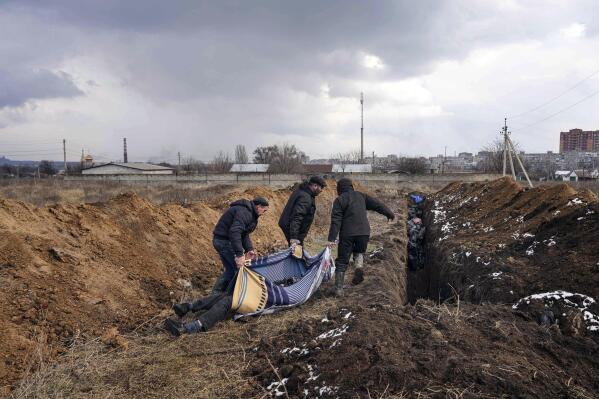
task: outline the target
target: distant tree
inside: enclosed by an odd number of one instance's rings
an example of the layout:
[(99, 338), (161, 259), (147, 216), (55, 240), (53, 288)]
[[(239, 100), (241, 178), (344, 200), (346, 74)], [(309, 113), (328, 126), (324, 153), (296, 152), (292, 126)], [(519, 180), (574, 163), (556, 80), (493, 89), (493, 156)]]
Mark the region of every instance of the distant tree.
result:
[(426, 173), (427, 166), (427, 162), (425, 158), (421, 157), (403, 157), (399, 159), (397, 165), (397, 169), (407, 172), (411, 174), (422, 174)]
[(347, 164), (359, 164), (361, 159), (360, 158), (360, 154), (361, 156), (360, 150), (353, 150), (348, 152), (342, 153), (338, 153), (335, 155), (331, 155), (331, 157), (340, 167), (343, 173)]
[(254, 163), (267, 164), (271, 164), (275, 158), (278, 154), (279, 150), (276, 145), (272, 146), (260, 147), (256, 148), (253, 153), (254, 155)]
[(166, 167), (173, 168), (173, 165), (169, 164), (171, 163), (165, 162), (161, 162), (157, 164), (160, 166)]
[[(503, 173), (503, 159), (504, 143), (503, 138), (496, 138), (495, 140), (483, 147), (480, 153), (482, 158), (477, 165), (477, 170), (487, 173)], [(520, 168), (518, 162), (515, 157), (515, 154), (512, 153), (512, 158), (517, 175)], [(511, 172), (509, 160), (509, 155), (506, 154), (506, 174)], [(521, 152), (519, 144), (512, 141), (517, 153)], [(525, 168), (527, 168), (527, 162), (523, 161)]]
[(250, 161), (249, 160), (246, 149), (244, 145), (236, 145), (235, 150), (235, 163), (240, 164), (246, 164)]
[(233, 163), (230, 158), (229, 154), (222, 151), (220, 151), (213, 159), (210, 163), (209, 167), (211, 171), (218, 173), (225, 173), (229, 172)]
[(39, 164), (38, 166), (40, 174), (44, 174), (48, 176), (52, 176), (56, 174), (58, 172), (57, 171), (52, 162), (47, 160), (42, 160)]
[(182, 158), (181, 169), (181, 171), (187, 174), (191, 174), (203, 172), (207, 169), (206, 168), (205, 164), (201, 161), (197, 160), (192, 157)]
[(270, 164), (270, 171), (274, 173), (290, 173), (297, 172), (300, 168), (302, 164), (308, 161), (308, 156), (294, 145), (285, 143), (286, 144), (263, 147), (258, 147), (254, 152), (254, 162), (257, 163)]

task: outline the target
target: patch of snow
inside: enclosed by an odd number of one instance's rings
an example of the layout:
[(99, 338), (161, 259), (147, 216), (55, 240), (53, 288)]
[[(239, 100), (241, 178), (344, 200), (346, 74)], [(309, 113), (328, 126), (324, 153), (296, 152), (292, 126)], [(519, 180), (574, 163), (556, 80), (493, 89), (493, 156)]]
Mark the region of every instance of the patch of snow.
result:
[(558, 209), (559, 210), (556, 210), (553, 214), (553, 216), (556, 216), (560, 213), (562, 212)]
[(351, 311), (349, 312), (345, 315), (343, 317), (346, 319), (350, 318), (352, 316), (352, 312)]
[(325, 316), (321, 321), (321, 323), (324, 323), (329, 322), (329, 319)]
[(528, 233), (525, 233), (521, 236), (524, 238), (534, 237), (536, 235), (526, 232)]
[(319, 339), (323, 339), (339, 337), (340, 336), (347, 332), (349, 325), (345, 323), (342, 327), (333, 329), (321, 334), (316, 338)]
[(469, 228), (471, 226), (471, 222), (466, 222), (461, 225), (464, 227)]
[(500, 243), (496, 246), (501, 249), (506, 248), (506, 244), (502, 243)]
[(567, 205), (568, 206), (579, 205), (583, 204), (583, 201), (577, 198), (574, 198), (574, 199), (568, 202)]
[(587, 209), (586, 215), (594, 214), (595, 212), (593, 210), (589, 209)]
[(517, 222), (522, 223), (524, 222), (524, 216), (518, 216), (516, 220)]
[(567, 306), (578, 310), (583, 313), (583, 318), (589, 331), (599, 331), (599, 315), (597, 315), (588, 310), (589, 307), (596, 302), (595, 299), (586, 295), (577, 293), (573, 293), (561, 290), (556, 291), (534, 294), (521, 299), (511, 307), (516, 310), (522, 303), (530, 304), (530, 301), (534, 299), (541, 300), (545, 303), (545, 306), (552, 306), (557, 301), (561, 301)]
[(465, 252), (465, 256), (468, 257), (471, 255), (471, 252), (467, 252), (469, 251)]
[(577, 218), (577, 222), (578, 221), (585, 219), (584, 217), (581, 217)]
[(487, 227), (486, 227), (482, 230), (485, 232), (489, 232), (494, 231), (494, 228), (491, 226)]

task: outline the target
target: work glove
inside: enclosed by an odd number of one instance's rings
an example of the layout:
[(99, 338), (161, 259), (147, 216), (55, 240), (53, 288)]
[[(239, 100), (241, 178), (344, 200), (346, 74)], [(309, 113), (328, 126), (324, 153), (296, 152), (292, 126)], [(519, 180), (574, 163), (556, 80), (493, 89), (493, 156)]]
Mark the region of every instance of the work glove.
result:
[(290, 247), (293, 248), (297, 245), (300, 245), (300, 241), (296, 239), (291, 239), (290, 242)]
[(391, 215), (387, 217), (387, 221), (390, 222), (388, 221), (393, 221), (395, 219), (395, 215), (393, 214), (391, 214)]

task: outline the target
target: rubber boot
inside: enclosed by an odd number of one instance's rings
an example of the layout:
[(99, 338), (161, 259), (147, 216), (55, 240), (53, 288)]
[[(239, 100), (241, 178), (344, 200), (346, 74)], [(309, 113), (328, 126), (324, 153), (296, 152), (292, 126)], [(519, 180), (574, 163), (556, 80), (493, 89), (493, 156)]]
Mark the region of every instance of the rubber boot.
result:
[(352, 280), (352, 284), (355, 285), (362, 283), (364, 280), (363, 258), (363, 253), (357, 253), (355, 254), (354, 255), (354, 267), (355, 265), (354, 275)]
[(223, 274), (217, 280), (212, 290), (212, 294), (218, 294), (222, 293), (227, 289), (228, 283), (225, 279)]
[(335, 296), (340, 297), (344, 296), (343, 295), (343, 288), (344, 278), (345, 272), (336, 271), (335, 276)]
[(187, 303), (181, 303), (173, 305), (173, 309), (177, 316), (181, 318), (182, 317), (188, 313), (191, 309), (191, 304)]

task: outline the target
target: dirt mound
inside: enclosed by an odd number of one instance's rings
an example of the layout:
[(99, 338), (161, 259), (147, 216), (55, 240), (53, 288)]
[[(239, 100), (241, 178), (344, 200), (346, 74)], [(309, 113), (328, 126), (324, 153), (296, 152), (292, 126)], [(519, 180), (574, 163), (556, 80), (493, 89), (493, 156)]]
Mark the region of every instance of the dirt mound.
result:
[[(272, 208), (260, 221), (252, 239), (259, 252), (267, 253), (286, 244), (277, 224), (279, 215), (289, 195), (289, 190), (273, 190), (265, 188), (252, 188), (184, 206), (173, 204), (157, 205), (132, 193), (121, 194), (105, 202), (90, 204), (61, 204), (38, 208), (23, 202), (0, 199), (0, 229), (3, 237), (0, 243), (0, 325), (5, 333), (0, 335), (0, 380), (5, 384), (15, 382), (32, 361), (34, 352), (39, 351), (46, 357), (52, 357), (63, 352), (75, 337), (98, 337), (117, 325), (120, 332), (131, 331), (185, 296), (201, 296), (209, 290), (222, 267), (211, 244), (213, 227), (228, 204), (237, 198), (252, 198), (258, 195), (268, 198)], [(334, 187), (326, 190), (318, 199), (319, 213), (328, 213), (334, 195)], [(312, 234), (323, 236), (327, 218), (321, 216)]]
[(599, 245), (595, 242), (599, 229), (599, 198), (588, 190), (577, 191), (565, 184), (541, 186), (533, 189), (524, 189), (509, 178), (503, 178), (487, 183), (453, 183), (428, 199), (425, 221), (429, 228), (427, 238), (428, 268), (421, 273), (429, 277), (428, 297), (448, 298), (457, 293), (463, 299), (478, 303), (487, 302), (514, 304), (523, 297), (559, 290), (599, 298)]

